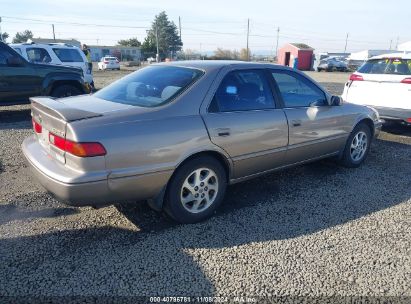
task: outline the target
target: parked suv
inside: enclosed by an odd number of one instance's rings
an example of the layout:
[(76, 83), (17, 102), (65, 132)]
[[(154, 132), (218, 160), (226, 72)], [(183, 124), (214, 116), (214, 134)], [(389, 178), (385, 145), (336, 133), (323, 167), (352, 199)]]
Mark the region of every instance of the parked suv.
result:
[(319, 72), (324, 71), (332, 72), (330, 71), (339, 71), (344, 72), (348, 71), (348, 67), (347, 63), (343, 60), (339, 58), (335, 57), (330, 57), (322, 60), (320, 62), (317, 68), (318, 73)]
[(370, 106), (378, 110), (380, 117), (386, 121), (397, 122), (411, 126), (411, 54), (401, 53), (393, 53), (391, 54), (385, 54), (373, 57), (365, 62), (355, 73), (351, 75), (349, 80), (345, 85), (344, 91), (342, 96), (345, 101), (356, 104)]
[(0, 42), (0, 105), (22, 103), (28, 102), (30, 97), (40, 95), (58, 97), (71, 96), (83, 94), (90, 92), (90, 87), (84, 80), (83, 71), (79, 68), (60, 66), (45, 64), (35, 64), (27, 61), (13, 49), (4, 43)]
[(92, 71), (89, 66), (88, 60), (82, 51), (77, 47), (69, 44), (55, 43), (46, 44), (26, 43), (21, 44), (11, 44), (10, 46), (28, 61), (33, 63), (50, 64), (78, 67), (83, 70), (85, 82), (94, 87), (93, 76)]

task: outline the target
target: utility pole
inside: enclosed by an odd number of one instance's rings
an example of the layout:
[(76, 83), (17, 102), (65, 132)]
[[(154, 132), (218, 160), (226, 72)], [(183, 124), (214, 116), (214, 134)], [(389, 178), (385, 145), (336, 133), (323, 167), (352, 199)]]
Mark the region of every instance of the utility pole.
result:
[(160, 62), (159, 59), (160, 59), (159, 56), (159, 48), (158, 33), (158, 26), (156, 21), (156, 51), (157, 49), (156, 58), (156, 62)]
[(390, 45), (389, 50), (392, 50), (392, 38), (390, 41)]
[(247, 55), (247, 61), (251, 60), (250, 59), (249, 50), (249, 29), (250, 21), (251, 20), (247, 19), (247, 43), (246, 47)]
[(400, 39), (398, 35), (396, 45), (396, 50), (398, 50), (399, 40)]
[(2, 19), (0, 15), (0, 41), (3, 41), (3, 37), (1, 27), (1, 25)]
[(346, 35), (345, 45), (344, 52), (345, 53), (346, 53), (348, 40), (349, 34), (348, 32)]
[(181, 31), (181, 18), (179, 15), (179, 32), (180, 39), (181, 41), (182, 37), (181, 34), (182, 36)]
[(279, 39), (280, 27), (278, 27), (277, 30), (277, 35), (276, 48), (276, 52), (275, 54), (277, 62), (278, 62), (278, 51)]
[(55, 30), (54, 25), (53, 23), (52, 25), (53, 37), (55, 43), (56, 41), (55, 34)]

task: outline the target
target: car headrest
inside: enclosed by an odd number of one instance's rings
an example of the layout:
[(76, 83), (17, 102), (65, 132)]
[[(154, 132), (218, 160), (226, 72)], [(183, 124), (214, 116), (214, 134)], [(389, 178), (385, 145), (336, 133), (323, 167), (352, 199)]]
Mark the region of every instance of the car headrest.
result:
[(181, 87), (175, 86), (168, 86), (164, 88), (161, 94), (161, 99), (164, 100), (168, 99), (169, 98), (174, 95), (177, 91), (181, 89)]

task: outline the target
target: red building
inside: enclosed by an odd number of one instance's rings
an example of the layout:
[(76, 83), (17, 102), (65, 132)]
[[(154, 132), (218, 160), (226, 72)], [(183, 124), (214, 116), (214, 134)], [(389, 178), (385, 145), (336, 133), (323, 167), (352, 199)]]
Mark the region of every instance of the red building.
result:
[(278, 58), (277, 62), (279, 64), (291, 67), (295, 67), (295, 59), (298, 58), (297, 63), (297, 69), (302, 70), (311, 70), (313, 63), (314, 49), (307, 45), (302, 43), (289, 43), (280, 48), (278, 52)]

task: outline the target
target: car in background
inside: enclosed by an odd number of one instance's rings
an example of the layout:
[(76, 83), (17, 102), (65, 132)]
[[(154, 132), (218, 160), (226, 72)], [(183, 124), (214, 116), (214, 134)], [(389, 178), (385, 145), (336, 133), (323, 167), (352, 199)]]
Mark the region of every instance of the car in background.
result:
[(350, 103), (370, 106), (374, 108), (378, 111), (381, 118), (387, 121), (395, 121), (407, 124), (411, 124), (411, 54), (397, 53), (382, 55), (373, 57), (360, 67), (355, 73), (350, 76), (349, 80), (345, 85), (342, 97), (345, 101)]
[(325, 71), (329, 72), (336, 71), (344, 72), (348, 71), (348, 64), (342, 58), (334, 57), (327, 57), (329, 58), (321, 59), (317, 69), (318, 72)]
[(0, 105), (5, 105), (23, 103), (28, 103), (29, 97), (38, 96), (46, 96), (61, 97), (85, 94), (90, 92), (90, 86), (84, 81), (83, 72), (80, 68), (46, 64), (36, 64), (29, 62), (13, 49), (4, 43), (0, 42)]
[(83, 71), (85, 82), (94, 87), (93, 75), (88, 63), (87, 59), (83, 52), (77, 47), (69, 44), (57, 43), (42, 44), (30, 43), (24, 43), (20, 44), (11, 44), (9, 45), (28, 61), (37, 64), (48, 64), (69, 66), (81, 68)]
[(109, 69), (114, 70), (120, 70), (120, 64), (118, 58), (111, 56), (105, 56), (100, 59), (100, 62), (98, 62), (98, 70), (105, 70)]
[(159, 211), (164, 210), (176, 221), (187, 223), (197, 222), (212, 216), (223, 200), (227, 185), (243, 181), (276, 170), (328, 157), (335, 157), (348, 167), (359, 167), (366, 158), (373, 137), (377, 136), (381, 126), (376, 111), (370, 108), (341, 102), (341, 97), (331, 95), (304, 73), (278, 65), (228, 61), (182, 61), (151, 65), (134, 72), (91, 95), (53, 100), (49, 98), (32, 98), (33, 135), (24, 140), (22, 148), (25, 156), (39, 181), (59, 199), (75, 206), (93, 205), (99, 206), (126, 201), (148, 200), (150, 206)]

